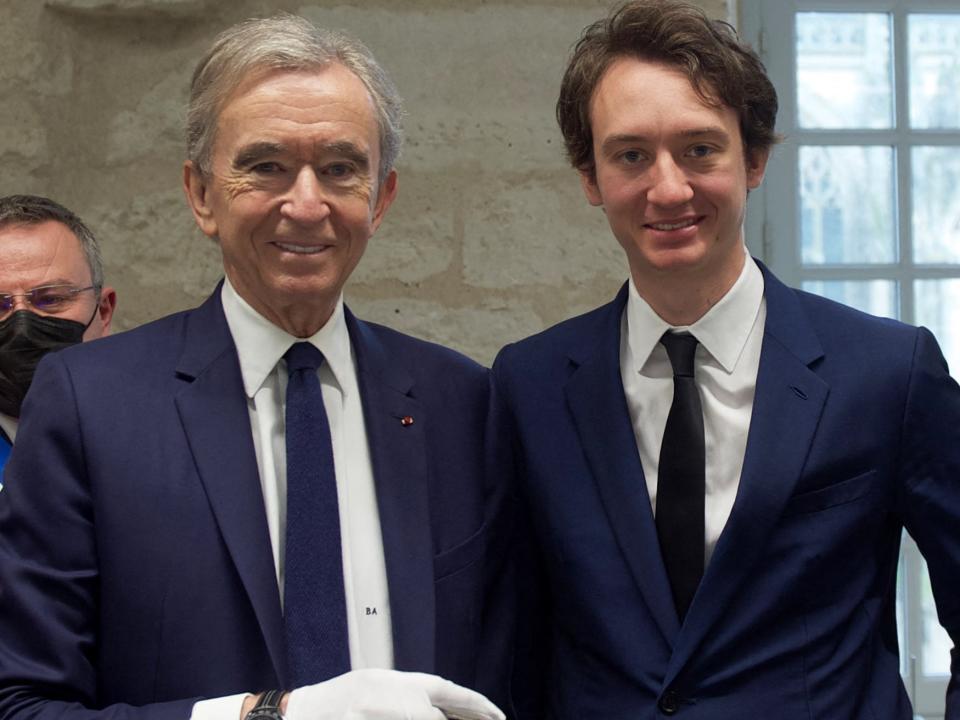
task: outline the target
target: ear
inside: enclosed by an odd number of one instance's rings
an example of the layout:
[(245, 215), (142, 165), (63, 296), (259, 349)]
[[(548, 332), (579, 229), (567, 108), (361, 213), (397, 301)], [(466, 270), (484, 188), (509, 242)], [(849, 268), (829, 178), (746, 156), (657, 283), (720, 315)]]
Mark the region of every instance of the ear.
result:
[(387, 210), (392, 204), (396, 197), (398, 190), (398, 175), (396, 170), (391, 170), (378, 190), (376, 200), (373, 208), (372, 227), (374, 232), (377, 230)]
[(746, 158), (746, 171), (747, 187), (750, 191), (760, 186), (764, 178), (765, 170), (770, 154), (770, 148), (765, 149), (749, 151)]
[(183, 167), (183, 186), (187, 201), (197, 224), (201, 231), (209, 237), (216, 239), (218, 235), (218, 229), (215, 217), (210, 204), (210, 194), (206, 179), (192, 161), (186, 160)]
[(95, 320), (97, 321), (88, 328), (87, 333), (94, 331), (92, 336), (84, 339), (94, 339), (109, 335), (110, 331), (112, 318), (116, 307), (117, 298), (115, 290), (111, 286), (106, 286), (101, 289), (99, 302), (97, 307)]
[(597, 181), (595, 166), (587, 169), (581, 169), (578, 171), (582, 188), (590, 204), (596, 207), (602, 207), (604, 203)]

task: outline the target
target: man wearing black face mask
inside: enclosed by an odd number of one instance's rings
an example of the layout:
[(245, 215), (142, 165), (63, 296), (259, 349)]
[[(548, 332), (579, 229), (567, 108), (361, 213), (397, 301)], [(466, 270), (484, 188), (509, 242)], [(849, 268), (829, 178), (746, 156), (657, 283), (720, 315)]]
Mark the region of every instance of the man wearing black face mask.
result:
[(103, 269), (98, 245), (89, 228), (70, 210), (47, 198), (27, 195), (0, 197), (0, 471), (9, 454), (16, 432), (21, 406), (40, 359), (48, 353), (70, 345), (100, 337), (108, 333), (116, 301), (116, 291), (103, 285)]

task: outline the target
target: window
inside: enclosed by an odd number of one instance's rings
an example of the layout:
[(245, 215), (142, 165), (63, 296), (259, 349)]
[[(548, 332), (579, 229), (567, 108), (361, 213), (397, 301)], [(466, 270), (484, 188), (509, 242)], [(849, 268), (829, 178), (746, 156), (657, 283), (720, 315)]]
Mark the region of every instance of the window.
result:
[[(788, 138), (774, 152), (764, 185), (751, 197), (747, 223), (748, 246), (787, 283), (876, 314), (927, 326), (935, 333), (954, 373), (960, 366), (960, 7), (955, 0), (833, 0), (741, 0), (741, 35), (759, 51), (778, 90), (781, 105), (777, 128)], [(913, 541), (905, 536), (898, 587), (902, 672), (918, 713), (928, 718), (942, 717), (951, 642), (938, 623), (925, 567)]]

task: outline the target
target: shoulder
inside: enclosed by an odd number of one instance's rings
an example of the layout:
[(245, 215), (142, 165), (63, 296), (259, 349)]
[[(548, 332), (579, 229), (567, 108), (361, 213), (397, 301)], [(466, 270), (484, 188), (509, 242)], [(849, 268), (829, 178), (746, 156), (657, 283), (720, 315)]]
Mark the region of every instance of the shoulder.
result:
[(57, 355), (72, 372), (129, 372), (130, 378), (147, 377), (159, 373), (164, 377), (171, 377), (186, 357), (189, 369), (195, 369), (197, 358), (208, 359), (234, 347), (220, 300), (219, 285), (208, 298), (196, 308), (175, 313), (126, 331), (68, 348)]
[(822, 327), (839, 327), (841, 331), (858, 330), (867, 333), (892, 334), (908, 333), (917, 329), (900, 321), (871, 314), (833, 300), (801, 290), (794, 289), (793, 292), (810, 318)]
[(448, 347), (412, 336), (379, 324), (358, 319), (351, 315), (348, 318), (348, 326), (359, 365), (369, 371), (399, 377), (400, 373), (408, 375), (419, 387), (445, 388), (453, 392), (466, 386), (474, 386), (486, 392), (489, 371), (482, 365), (465, 355)]
[(182, 349), (187, 321), (193, 311), (184, 311), (164, 317), (129, 330), (67, 348), (58, 354), (65, 364), (77, 370), (96, 368), (107, 370), (117, 370), (124, 367), (139, 368), (154, 366), (159, 364), (168, 365), (174, 364)]
[(841, 348), (853, 357), (862, 357), (865, 361), (871, 358), (877, 359), (900, 353), (911, 354), (922, 333), (929, 335), (929, 331), (894, 319), (872, 315), (841, 303), (800, 290), (793, 291), (826, 350)]
[(505, 346), (498, 355), (494, 364), (494, 373), (539, 373), (550, 368), (561, 366), (566, 367), (570, 361), (578, 362), (600, 350), (618, 347), (619, 341), (620, 322), (626, 299), (625, 286), (613, 301), (585, 313), (563, 321), (531, 336)]
[(25, 430), (31, 416), (42, 423), (55, 424), (69, 415), (73, 426), (79, 427), (82, 418), (91, 418), (102, 428), (122, 417), (128, 420), (139, 414), (156, 414), (156, 409), (178, 385), (175, 368), (182, 349), (183, 327), (187, 313), (179, 313), (131, 330), (69, 347), (44, 357), (39, 364), (24, 405), (23, 420)]
[(397, 351), (407, 357), (414, 357), (430, 362), (462, 368), (467, 371), (482, 371), (482, 367), (479, 363), (462, 353), (446, 346), (409, 335), (383, 325), (366, 321), (357, 320), (358, 324), (365, 326), (383, 345), (387, 349)]
[(846, 383), (872, 382), (877, 391), (882, 387), (889, 390), (909, 384), (920, 374), (941, 378), (936, 382), (949, 381), (949, 370), (938, 341), (927, 328), (907, 324), (896, 320), (874, 316), (826, 299), (798, 292), (800, 298), (816, 326), (824, 351), (821, 368), (824, 373), (832, 371)]
[(765, 282), (764, 293), (767, 310), (765, 333), (787, 347), (805, 349), (813, 356), (823, 354), (829, 363), (864, 364), (871, 366), (886, 363), (895, 358), (909, 360), (920, 337), (925, 331), (896, 320), (872, 315), (843, 304), (805, 291), (787, 287), (761, 264)]

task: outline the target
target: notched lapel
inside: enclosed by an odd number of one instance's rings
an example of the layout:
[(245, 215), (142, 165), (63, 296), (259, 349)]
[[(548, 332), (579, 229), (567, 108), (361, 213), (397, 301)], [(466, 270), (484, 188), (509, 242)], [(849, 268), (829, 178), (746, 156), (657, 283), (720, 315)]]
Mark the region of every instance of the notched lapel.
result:
[(248, 412), (237, 355), (223, 313), (218, 292), (189, 318), (185, 350), (177, 371), (185, 385), (175, 398), (184, 432), (221, 533), (254, 609), (278, 678), (282, 682), (286, 675), (282, 612)]
[(609, 520), (633, 577), (668, 644), (672, 645), (679, 626), (666, 573), (660, 553), (655, 524), (621, 378), (619, 362), (620, 319), (627, 296), (622, 290), (605, 319), (601, 337), (595, 346), (598, 352), (578, 363), (565, 388), (568, 405), (584, 452), (597, 485)]
[(413, 379), (403, 368), (398, 358), (389, 357), (373, 330), (346, 310), (347, 324), (356, 358), (364, 419), (374, 476), (389, 589), (394, 646), (394, 663), (397, 670), (433, 671), (435, 664), (435, 607), (433, 561), (425, 438), (423, 432), (428, 420), (413, 393)]

